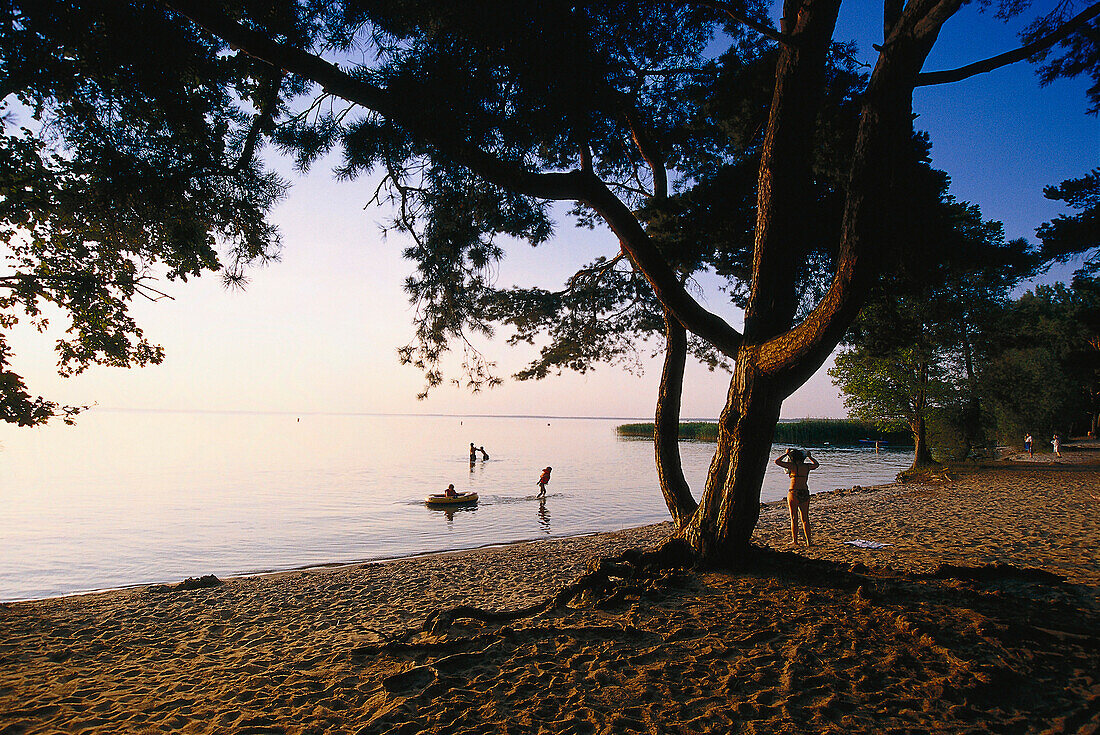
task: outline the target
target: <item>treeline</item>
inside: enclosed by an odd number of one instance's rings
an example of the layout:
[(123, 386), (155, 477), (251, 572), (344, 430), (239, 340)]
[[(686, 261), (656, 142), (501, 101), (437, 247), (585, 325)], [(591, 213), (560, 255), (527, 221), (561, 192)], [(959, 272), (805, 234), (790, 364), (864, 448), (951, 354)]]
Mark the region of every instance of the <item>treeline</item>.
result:
[(931, 291), (907, 302), (895, 292), (864, 309), (847, 349), (839, 354), (830, 373), (845, 396), (850, 416), (883, 425), (907, 425), (917, 440), (916, 464), (965, 458), (974, 454), (997, 457), (997, 447), (1022, 447), (1024, 436), (1031, 433), (1038, 447), (1048, 447), (1054, 433), (1066, 438), (1096, 432), (1100, 403), (1100, 279), (1079, 271), (1070, 284), (1040, 285), (1014, 298), (1002, 291), (982, 294), (975, 278), (938, 293)]
[[(892, 445), (912, 445), (912, 435), (907, 431), (883, 431), (870, 422), (847, 419), (806, 419), (798, 421), (779, 423), (776, 427), (774, 443), (810, 446), (835, 445), (839, 446), (856, 445), (863, 439), (875, 439), (884, 441)], [(717, 424), (712, 422), (681, 422), (679, 435), (680, 441), (717, 441)], [(617, 434), (624, 437), (653, 438), (653, 423), (632, 423), (617, 426)]]

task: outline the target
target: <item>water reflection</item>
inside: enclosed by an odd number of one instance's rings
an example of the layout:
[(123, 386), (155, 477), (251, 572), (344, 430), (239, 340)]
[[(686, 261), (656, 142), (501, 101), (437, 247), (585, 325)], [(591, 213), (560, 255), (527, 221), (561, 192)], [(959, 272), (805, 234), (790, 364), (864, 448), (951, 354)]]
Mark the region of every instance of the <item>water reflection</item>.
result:
[[(387, 557), (637, 526), (668, 520), (648, 441), (617, 441), (613, 420), (465, 417), (344, 416), (256, 414), (115, 412), (92, 410), (75, 427), (49, 426), (30, 432), (0, 427), (3, 452), (0, 470), (0, 601), (149, 582), (171, 582), (211, 573), (221, 576), (309, 565)], [(813, 449), (822, 466), (811, 478), (813, 491), (888, 482), (911, 461), (911, 450)], [(682, 443), (680, 449), (685, 476), (698, 497), (714, 452), (714, 443)], [(480, 494), (479, 506), (441, 508), (443, 524), (424, 507), (424, 497), (449, 485)], [(769, 463), (762, 500), (783, 499), (789, 482), (780, 468)], [(538, 468), (554, 466), (553, 492), (543, 499), (535, 497)], [(494, 448), (491, 461), (477, 460), (465, 475), (471, 438)], [(772, 459), (786, 448), (777, 444)]]
[(461, 513), (473, 513), (477, 511), (478, 507), (477, 503), (466, 505), (425, 506), (429, 511), (441, 513), (445, 519), (448, 527), (452, 527), (455, 516)]
[(543, 531), (548, 534), (551, 532), (550, 517), (550, 513), (547, 509), (545, 496), (539, 499), (539, 508), (537, 513), (539, 521), (539, 524)]

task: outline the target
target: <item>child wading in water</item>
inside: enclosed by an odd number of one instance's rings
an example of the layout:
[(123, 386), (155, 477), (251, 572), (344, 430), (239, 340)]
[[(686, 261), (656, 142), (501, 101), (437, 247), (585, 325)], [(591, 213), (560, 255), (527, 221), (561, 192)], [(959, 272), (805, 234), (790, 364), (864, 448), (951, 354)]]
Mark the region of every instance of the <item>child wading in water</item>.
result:
[(545, 497), (546, 493), (546, 486), (550, 480), (552, 468), (548, 466), (543, 470), (537, 483), (540, 487), (540, 491), (537, 497)]
[[(809, 472), (816, 469), (820, 466), (816, 459), (808, 452), (804, 455), (800, 449), (790, 449), (774, 461), (776, 464), (785, 469), (791, 481), (788, 496), (788, 504), (791, 517), (792, 544), (799, 544), (798, 533), (798, 517), (801, 513), (803, 529), (808, 547), (812, 545), (810, 524), (808, 515), (810, 494), (808, 488), (807, 480)], [(808, 463), (803, 462), (808, 459)]]

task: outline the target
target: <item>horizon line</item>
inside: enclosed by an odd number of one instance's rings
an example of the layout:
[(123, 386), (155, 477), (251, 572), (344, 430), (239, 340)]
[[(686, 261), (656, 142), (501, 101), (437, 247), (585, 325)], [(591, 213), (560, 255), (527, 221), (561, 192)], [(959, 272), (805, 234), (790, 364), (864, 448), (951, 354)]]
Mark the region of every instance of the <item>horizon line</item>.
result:
[[(549, 419), (615, 420), (649, 422), (653, 422), (653, 417), (625, 416), (592, 416), (541, 414), (496, 414), (427, 412), (423, 413), (409, 412), (333, 411), (297, 411), (272, 409), (152, 408), (114, 407), (92, 405), (87, 410), (142, 413), (240, 414), (302, 416), (371, 416), (412, 417), (465, 418), (526, 418)], [(804, 417), (780, 417), (779, 421), (793, 421), (814, 419), (837, 420), (844, 420), (848, 417)], [(713, 417), (681, 417), (679, 422), (691, 422), (696, 421), (717, 423), (718, 419)]]

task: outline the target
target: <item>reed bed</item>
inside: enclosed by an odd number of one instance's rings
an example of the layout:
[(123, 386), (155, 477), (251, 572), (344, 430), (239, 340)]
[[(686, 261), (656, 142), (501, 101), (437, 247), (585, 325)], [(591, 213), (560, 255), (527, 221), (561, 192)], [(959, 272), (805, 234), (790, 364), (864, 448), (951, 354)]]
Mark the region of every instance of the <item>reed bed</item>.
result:
[[(848, 419), (803, 419), (795, 421), (784, 421), (777, 425), (773, 442), (812, 446), (833, 445), (855, 445), (864, 439), (877, 439), (892, 445), (912, 445), (912, 438), (908, 431), (881, 431), (871, 423)], [(680, 441), (717, 441), (717, 424), (713, 422), (681, 422), (679, 435)], [(652, 438), (653, 433), (653, 423), (632, 423), (619, 425), (616, 430), (620, 437)]]

